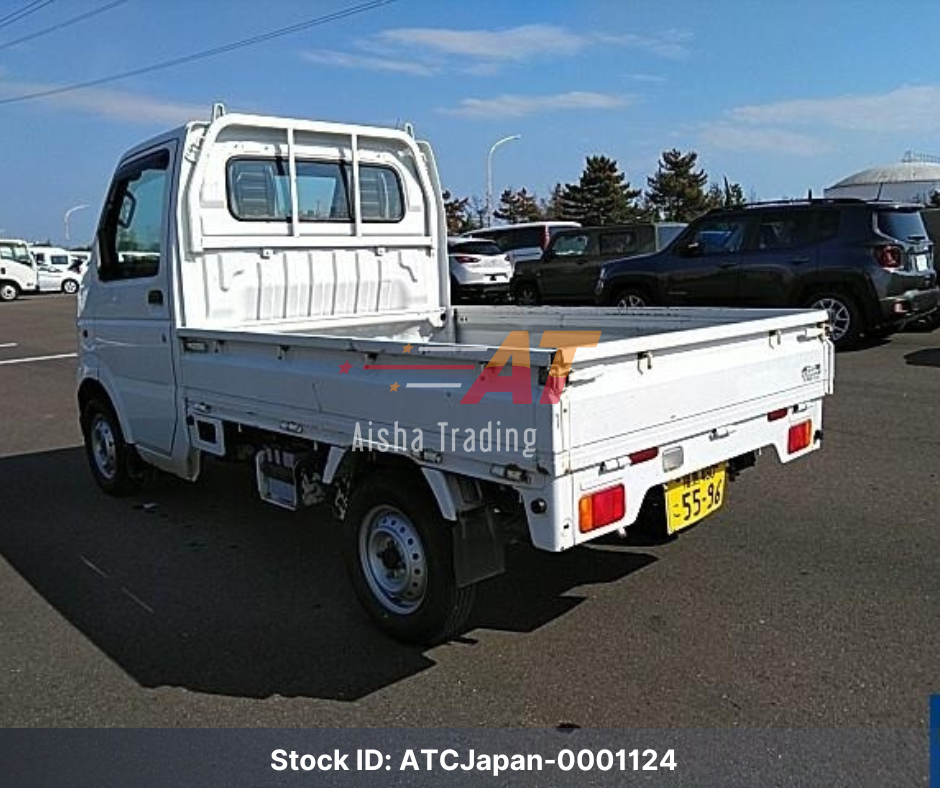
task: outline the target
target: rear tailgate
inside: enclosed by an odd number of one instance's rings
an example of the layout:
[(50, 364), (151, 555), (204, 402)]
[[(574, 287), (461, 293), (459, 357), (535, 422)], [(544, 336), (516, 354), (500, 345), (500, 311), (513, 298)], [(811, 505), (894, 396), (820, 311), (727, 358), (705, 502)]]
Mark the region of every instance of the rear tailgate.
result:
[(753, 311), (754, 319), (726, 325), (598, 344), (597, 348), (579, 350), (566, 390), (559, 472), (572, 472), (649, 448), (658, 447), (708, 433), (719, 435), (736, 424), (772, 411), (820, 399), (832, 389), (833, 355), (823, 327), (826, 312), (777, 312), (775, 317), (760, 318), (761, 312)]

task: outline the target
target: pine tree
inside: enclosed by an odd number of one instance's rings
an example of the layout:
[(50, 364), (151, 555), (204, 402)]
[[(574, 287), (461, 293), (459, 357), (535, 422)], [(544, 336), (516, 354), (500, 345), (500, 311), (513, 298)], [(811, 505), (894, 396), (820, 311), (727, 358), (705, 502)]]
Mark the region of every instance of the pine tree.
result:
[(564, 186), (560, 183), (556, 183), (551, 192), (550, 196), (541, 203), (542, 216), (547, 220), (562, 220), (568, 218), (564, 215), (563, 204)]
[(624, 175), (619, 169), (616, 161), (605, 156), (589, 156), (586, 160), (586, 165), (577, 184), (567, 184), (560, 196), (560, 211), (564, 218), (578, 221), (584, 226), (626, 223), (639, 219), (642, 212), (637, 202), (642, 190), (631, 188)]
[(695, 151), (684, 154), (676, 148), (663, 152), (656, 174), (647, 179), (648, 190), (646, 196), (647, 204), (655, 211), (658, 218), (665, 221), (691, 221), (709, 208), (709, 197), (705, 190), (709, 177), (703, 170), (695, 171), (698, 155)]
[(731, 182), (725, 177), (722, 184), (714, 183), (710, 186), (706, 198), (707, 208), (729, 208), (740, 207), (744, 205), (748, 202), (744, 194), (743, 189), (740, 184)]
[(458, 235), (475, 228), (470, 211), (470, 198), (454, 198), (449, 190), (444, 190), (443, 198), (449, 235)]
[(542, 218), (542, 212), (536, 197), (524, 188), (517, 191), (510, 189), (504, 190), (501, 195), (499, 205), (494, 212), (494, 217), (499, 220), (510, 224), (524, 222), (537, 221)]

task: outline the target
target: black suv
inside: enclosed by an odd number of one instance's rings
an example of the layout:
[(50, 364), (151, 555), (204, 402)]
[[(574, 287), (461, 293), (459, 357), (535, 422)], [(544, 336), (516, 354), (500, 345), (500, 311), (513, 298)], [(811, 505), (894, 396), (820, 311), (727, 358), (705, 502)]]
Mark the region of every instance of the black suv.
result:
[(629, 224), (571, 228), (556, 231), (539, 259), (521, 261), (516, 264), (513, 281), (513, 293), (518, 304), (528, 305), (543, 303), (594, 303), (594, 288), (601, 266), (607, 262), (638, 254), (656, 252), (666, 247), (687, 225), (683, 223), (638, 222)]
[(613, 261), (602, 268), (594, 290), (599, 303), (624, 306), (681, 305), (759, 307), (814, 307), (829, 310), (832, 340), (839, 345), (849, 345), (863, 335), (885, 335), (937, 309), (940, 298), (933, 261), (933, 248), (916, 205), (848, 199), (826, 199), (756, 204), (735, 209), (716, 209), (696, 219), (665, 251)]

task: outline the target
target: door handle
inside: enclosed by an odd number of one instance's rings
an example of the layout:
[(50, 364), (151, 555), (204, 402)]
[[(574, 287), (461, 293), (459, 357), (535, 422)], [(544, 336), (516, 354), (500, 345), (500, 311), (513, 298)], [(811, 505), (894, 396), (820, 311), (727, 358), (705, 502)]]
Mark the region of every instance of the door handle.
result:
[(147, 301), (148, 305), (157, 306), (163, 305), (164, 301), (164, 298), (162, 290), (149, 290), (147, 297)]
[(793, 258), (790, 262), (793, 264), (798, 265), (805, 264), (811, 262), (811, 258), (804, 256)]
[(737, 267), (738, 263), (731, 261), (725, 261), (717, 264), (718, 268), (723, 270), (725, 269), (729, 269)]

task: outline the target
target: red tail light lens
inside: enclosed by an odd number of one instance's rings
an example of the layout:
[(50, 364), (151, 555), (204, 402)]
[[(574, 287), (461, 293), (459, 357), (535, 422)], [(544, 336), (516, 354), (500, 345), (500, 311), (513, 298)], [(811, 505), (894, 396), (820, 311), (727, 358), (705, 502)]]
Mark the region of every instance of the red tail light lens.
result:
[(875, 248), (874, 253), (876, 261), (881, 267), (888, 269), (895, 269), (901, 267), (902, 255), (902, 251), (900, 247), (895, 245), (880, 246)]
[(636, 465), (655, 459), (659, 454), (659, 449), (655, 447), (648, 449), (639, 451), (629, 454), (629, 457), (631, 464)]
[(579, 501), (579, 529), (583, 534), (621, 520), (625, 514), (625, 489), (622, 484), (581, 497)]
[(462, 255), (457, 255), (452, 258), (457, 262), (463, 264), (472, 263), (477, 262), (478, 258), (472, 256)]
[(788, 453), (792, 454), (800, 451), (810, 446), (812, 441), (812, 423), (810, 419), (791, 426), (788, 433)]
[(788, 412), (788, 408), (778, 409), (767, 414), (767, 419), (771, 422), (779, 420), (787, 416)]

